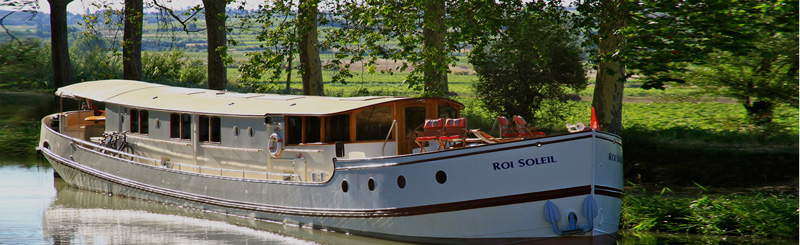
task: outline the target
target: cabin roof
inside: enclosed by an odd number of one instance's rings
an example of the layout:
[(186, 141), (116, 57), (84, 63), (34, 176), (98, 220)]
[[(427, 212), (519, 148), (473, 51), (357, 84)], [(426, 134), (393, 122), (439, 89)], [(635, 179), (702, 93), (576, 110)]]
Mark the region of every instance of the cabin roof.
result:
[[(95, 101), (141, 108), (170, 111), (240, 116), (287, 115), (331, 115), (379, 104), (397, 101), (420, 99), (418, 98), (378, 96), (350, 97), (333, 97), (298, 95), (287, 95), (231, 92), (203, 89), (178, 87), (128, 80), (101, 80), (78, 83), (59, 88), (56, 92), (57, 96), (69, 98), (87, 98)], [(460, 103), (446, 99), (441, 99), (455, 103), (463, 107)]]

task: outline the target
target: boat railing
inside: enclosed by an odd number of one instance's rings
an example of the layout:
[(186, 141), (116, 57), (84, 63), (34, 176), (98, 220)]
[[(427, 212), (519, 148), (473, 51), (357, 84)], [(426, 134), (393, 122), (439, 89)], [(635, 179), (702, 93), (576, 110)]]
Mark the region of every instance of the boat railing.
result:
[(71, 144), (82, 149), (100, 154), (109, 154), (116, 155), (120, 159), (130, 163), (148, 165), (167, 168), (175, 170), (203, 174), (214, 175), (224, 177), (231, 177), (247, 179), (258, 179), (267, 180), (271, 177), (277, 177), (283, 180), (296, 181), (301, 181), (299, 174), (287, 173), (277, 173), (227, 169), (210, 167), (205, 167), (188, 164), (170, 162), (128, 153), (96, 144), (96, 143), (76, 138), (71, 138)]
[(128, 138), (132, 138), (138, 140), (156, 142), (156, 143), (171, 144), (185, 146), (191, 146), (191, 143), (184, 142), (180, 142), (165, 140), (155, 139), (133, 135), (127, 135)]
[(393, 120), (393, 121), (388, 132), (382, 147), (382, 156), (385, 156), (385, 147), (389, 139), (392, 134), (393, 130), (395, 127), (397, 123), (397, 120)]

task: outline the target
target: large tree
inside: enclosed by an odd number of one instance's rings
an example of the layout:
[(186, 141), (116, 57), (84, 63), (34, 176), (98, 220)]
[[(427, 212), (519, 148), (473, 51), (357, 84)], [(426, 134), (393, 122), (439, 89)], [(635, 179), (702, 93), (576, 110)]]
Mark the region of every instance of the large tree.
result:
[[(307, 95), (324, 95), (320, 55), (320, 47), (318, 37), (318, 26), (328, 22), (319, 15), (318, 6), (323, 3), (317, 0), (305, 0), (300, 2), (286, 1), (279, 1), (260, 6), (253, 16), (244, 18), (241, 23), (247, 23), (248, 27), (256, 26), (259, 30), (256, 38), (263, 43), (259, 46), (261, 50), (247, 53), (249, 61), (241, 66), (242, 75), (240, 79), (240, 83), (253, 87), (260, 91), (269, 90), (286, 74), (286, 90), (290, 89), (291, 74), (294, 68), (292, 64), (295, 55), (299, 55), (300, 71), (302, 77), (303, 93)], [(268, 83), (261, 82), (265, 75)]]
[(602, 130), (618, 134), (622, 134), (622, 101), (624, 85), (627, 78), (625, 61), (627, 57), (625, 51), (627, 46), (624, 32), (629, 14), (623, 7), (626, 1), (602, 0), (586, 0), (577, 2), (577, 8), (583, 17), (582, 26), (586, 37), (584, 46), (594, 48), (590, 52), (590, 58), (597, 70), (592, 105), (596, 112), (598, 124)]
[(751, 123), (762, 124), (771, 122), (773, 110), (777, 105), (786, 104), (797, 107), (798, 101), (798, 1), (712, 1), (690, 0), (669, 0), (657, 2), (643, 1), (625, 6), (632, 15), (628, 31), (630, 43), (628, 49), (630, 67), (644, 77), (644, 88), (664, 89), (668, 82), (690, 83), (707, 89), (709, 93), (737, 98), (745, 108)]
[(205, 12), (205, 18), (207, 27), (208, 61), (208, 89), (223, 90), (227, 88), (227, 69), (226, 65), (227, 53), (227, 33), (226, 22), (227, 18), (226, 11), (227, 0), (203, 0)]
[(55, 88), (59, 88), (73, 83), (72, 76), (72, 71), (69, 53), (67, 25), (67, 5), (73, 0), (49, 0), (51, 14), (50, 18), (51, 26), (51, 50), (54, 76), (53, 76)]
[(126, 0), (124, 8), (124, 20), (123, 45), (123, 58), (122, 62), (123, 66), (123, 78), (131, 80), (143, 80), (142, 53), (141, 45), (142, 41), (143, 9), (143, 0)]
[(448, 96), (447, 74), (450, 66), (455, 60), (455, 53), (461, 50), (461, 33), (453, 27), (461, 20), (454, 17), (460, 15), (458, 6), (463, 3), (457, 1), (435, 0), (402, 1), (398, 0), (377, 0), (371, 1), (345, 0), (336, 5), (334, 12), (340, 17), (335, 20), (337, 25), (341, 27), (326, 34), (325, 46), (338, 51), (337, 56), (328, 64), (328, 68), (339, 71), (338, 75), (332, 79), (337, 82), (353, 75), (348, 71), (353, 64), (360, 63), (371, 73), (375, 71), (380, 62), (392, 61), (401, 63), (398, 67), (389, 68), (387, 72), (404, 71), (410, 72), (402, 82), (411, 88), (423, 90), (423, 96)]
[(300, 43), (298, 46), (300, 49), (300, 62), (302, 77), (303, 93), (307, 95), (324, 95), (324, 91), (322, 77), (321, 63), (319, 54), (318, 41), (318, 20), (317, 16), (319, 12), (317, 6), (319, 0), (304, 0), (300, 5), (298, 10)]

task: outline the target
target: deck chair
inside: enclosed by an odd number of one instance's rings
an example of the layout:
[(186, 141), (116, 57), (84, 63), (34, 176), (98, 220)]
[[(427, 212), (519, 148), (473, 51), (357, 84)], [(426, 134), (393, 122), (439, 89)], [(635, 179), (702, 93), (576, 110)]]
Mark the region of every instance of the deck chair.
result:
[(499, 128), (500, 133), (500, 137), (509, 138), (518, 137), (518, 135), (515, 131), (510, 122), (506, 117), (502, 116), (498, 116), (496, 121), (497, 121)]
[(515, 130), (517, 134), (517, 137), (528, 138), (536, 138), (545, 136), (545, 133), (536, 131), (538, 129), (535, 127), (528, 127), (526, 122), (525, 119), (520, 116), (516, 115), (513, 118), (513, 119), (515, 123)]
[(515, 138), (496, 138), (488, 133), (484, 132), (479, 129), (473, 129), (469, 130), (469, 132), (476, 136), (479, 140), (483, 142), (488, 144), (492, 144), (511, 141), (519, 140), (521, 139)]
[[(425, 148), (425, 143), (433, 141), (439, 142), (439, 138), (442, 134), (443, 126), (444, 126), (443, 119), (439, 118), (440, 119), (426, 119), (422, 127), (423, 131), (416, 131), (417, 135), (415, 140), (416, 144), (420, 146), (420, 152), (427, 152)], [(443, 149), (443, 145), (439, 143), (439, 150)]]
[(440, 146), (441, 144), (445, 149), (448, 145), (451, 147), (455, 147), (455, 145), (460, 143), (462, 147), (466, 145), (467, 132), (466, 125), (466, 118), (462, 118), (454, 119), (448, 118), (445, 122), (443, 135), (439, 137)]

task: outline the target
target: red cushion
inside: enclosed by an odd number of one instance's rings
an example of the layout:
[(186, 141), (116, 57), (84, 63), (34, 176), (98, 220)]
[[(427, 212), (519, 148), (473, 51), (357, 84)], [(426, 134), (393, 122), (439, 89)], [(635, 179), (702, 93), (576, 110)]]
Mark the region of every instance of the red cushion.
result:
[(521, 125), (527, 125), (526, 121), (520, 116), (514, 116), (513, 119), (514, 120), (516, 124)]
[(497, 119), (500, 125), (504, 126), (508, 126), (510, 124), (506, 117), (502, 116), (498, 116)]
[(442, 119), (428, 119), (425, 121), (424, 128), (441, 128), (442, 126)]
[(438, 137), (436, 136), (427, 136), (423, 137), (417, 137), (416, 140), (419, 141), (427, 141), (434, 140)]
[(442, 140), (446, 140), (459, 139), (463, 137), (459, 135), (453, 135), (451, 136), (441, 136), (440, 139)]
[(466, 119), (464, 118), (452, 119), (448, 118), (445, 123), (445, 127), (466, 127)]

